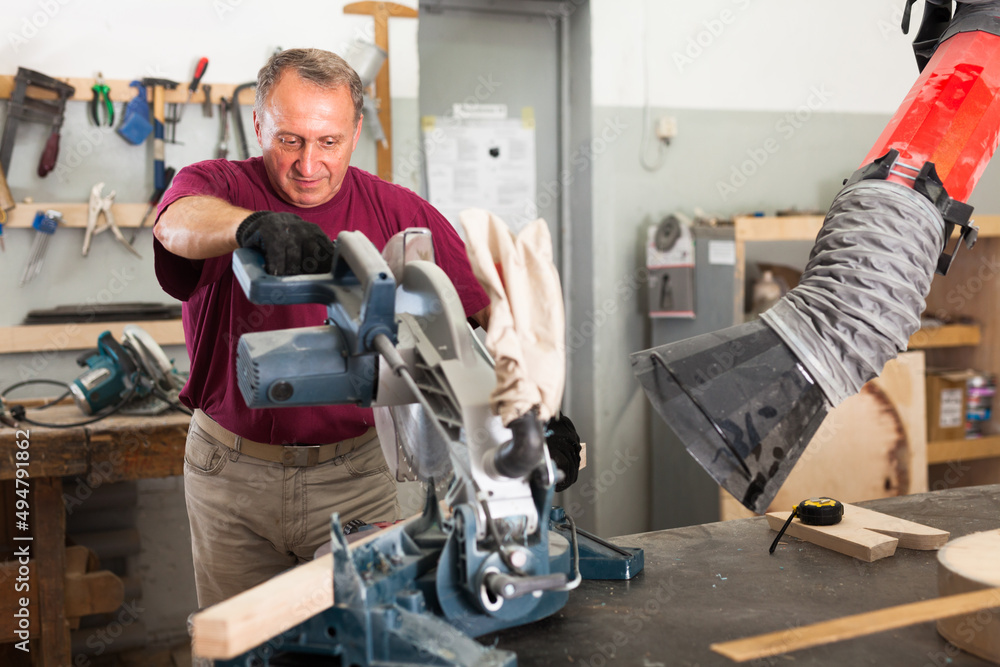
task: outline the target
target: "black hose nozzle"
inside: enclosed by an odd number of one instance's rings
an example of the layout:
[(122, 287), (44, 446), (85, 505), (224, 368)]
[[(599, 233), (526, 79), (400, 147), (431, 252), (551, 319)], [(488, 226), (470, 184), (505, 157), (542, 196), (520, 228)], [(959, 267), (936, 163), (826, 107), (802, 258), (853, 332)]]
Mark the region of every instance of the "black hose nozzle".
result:
[(502, 476), (510, 478), (520, 478), (525, 476), (539, 465), (543, 458), (544, 434), (537, 410), (533, 410), (513, 420), (508, 426), (512, 433), (512, 439), (499, 447), (494, 456), (493, 462), (495, 470)]

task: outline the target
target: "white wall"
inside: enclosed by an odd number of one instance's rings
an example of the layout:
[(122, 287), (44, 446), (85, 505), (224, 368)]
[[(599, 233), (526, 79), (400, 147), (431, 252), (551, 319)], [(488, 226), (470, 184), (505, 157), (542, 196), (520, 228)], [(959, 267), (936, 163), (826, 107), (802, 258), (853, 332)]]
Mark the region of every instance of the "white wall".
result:
[(641, 107), (646, 101), (653, 106), (729, 110), (794, 110), (806, 102), (812, 86), (830, 91), (824, 112), (893, 112), (914, 80), (917, 67), (909, 44), (920, 18), (920, 9), (915, 6), (909, 38), (901, 33), (900, 24), (904, 0), (842, 0), (836, 3), (795, 0), (706, 0), (697, 3), (673, 0), (590, 0), (594, 31), (593, 39), (594, 105)]
[[(0, 74), (14, 74), (19, 65), (54, 76), (93, 77), (100, 70), (108, 79), (128, 79), (155, 76), (189, 83), (196, 61), (204, 55), (211, 59), (204, 82), (240, 83), (253, 80), (260, 66), (275, 48), (319, 47), (341, 54), (357, 39), (374, 42), (374, 22), (370, 17), (343, 14), (344, 0), (299, 0), (280, 2), (261, 0), (183, 0), (140, 2), (125, 0), (6, 0), (0, 19)], [(394, 19), (390, 21), (390, 50), (393, 55), (390, 86), (394, 97), (417, 97), (416, 20)], [(400, 3), (416, 6), (415, 0)]]

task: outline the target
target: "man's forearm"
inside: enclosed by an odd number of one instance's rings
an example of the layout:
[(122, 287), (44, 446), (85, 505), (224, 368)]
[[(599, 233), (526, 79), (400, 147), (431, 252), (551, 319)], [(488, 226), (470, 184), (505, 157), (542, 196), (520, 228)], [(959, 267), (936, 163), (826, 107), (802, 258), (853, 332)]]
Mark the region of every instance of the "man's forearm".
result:
[(217, 198), (205, 196), (192, 196), (179, 199), (171, 204), (162, 214), (153, 228), (154, 235), (167, 250), (176, 255), (189, 259), (204, 259), (220, 256), (233, 251), (238, 247), (235, 236), (238, 226), (252, 211), (237, 207)]

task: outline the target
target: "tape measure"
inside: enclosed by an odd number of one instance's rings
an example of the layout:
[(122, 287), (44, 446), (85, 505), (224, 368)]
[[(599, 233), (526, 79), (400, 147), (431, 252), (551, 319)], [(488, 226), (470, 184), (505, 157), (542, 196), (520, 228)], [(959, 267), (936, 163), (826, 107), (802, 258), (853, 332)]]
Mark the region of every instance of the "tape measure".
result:
[(841, 521), (844, 513), (844, 505), (839, 501), (826, 497), (818, 497), (805, 500), (793, 506), (793, 510), (771, 545), (769, 549), (769, 554), (773, 554), (779, 541), (792, 521), (797, 515), (803, 524), (821, 526), (835, 525)]

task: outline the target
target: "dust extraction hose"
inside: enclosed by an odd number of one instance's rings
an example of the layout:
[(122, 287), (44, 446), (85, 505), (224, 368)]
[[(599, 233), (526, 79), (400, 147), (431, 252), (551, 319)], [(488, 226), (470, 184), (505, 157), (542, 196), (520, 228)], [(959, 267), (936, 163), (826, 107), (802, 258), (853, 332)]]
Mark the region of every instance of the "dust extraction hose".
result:
[(885, 363), (906, 349), (909, 338), (920, 328), (920, 318), (944, 241), (944, 224), (941, 213), (922, 195), (905, 186), (887, 181), (861, 181), (842, 190), (833, 202), (799, 284), (762, 317), (807, 368), (834, 406), (860, 391), (863, 384), (880, 374)]
[(956, 225), (961, 229), (959, 241), (971, 248), (977, 238), (966, 202), (1000, 141), (1000, 0), (958, 4), (954, 18), (949, 0), (928, 0), (914, 47), (922, 73), (856, 173), (836, 197), (820, 231), (800, 283), (757, 321), (632, 354), (633, 369), (651, 402), (691, 454), (713, 478), (751, 510), (764, 512), (829, 410), (856, 393), (902, 351), (918, 328), (934, 273), (946, 273), (955, 254), (945, 248)]

